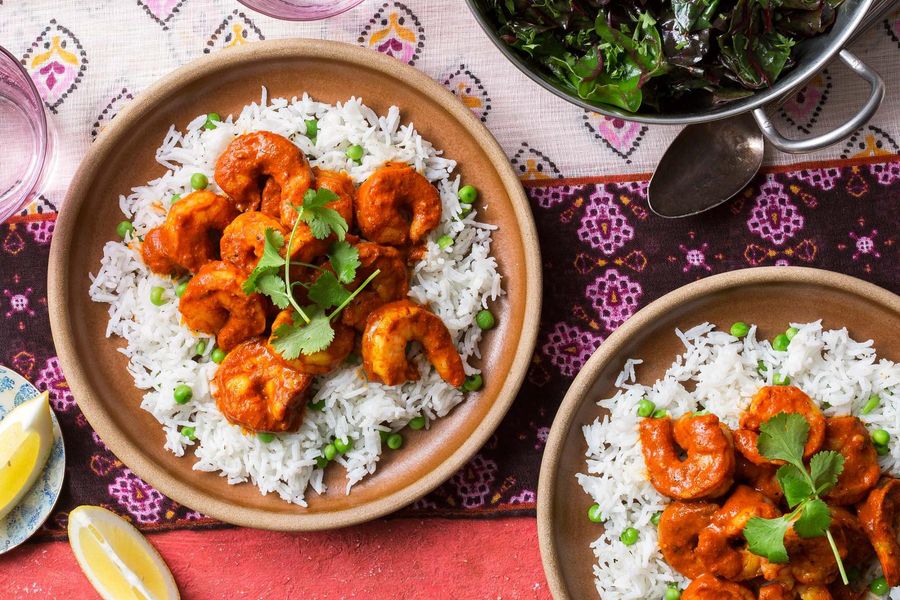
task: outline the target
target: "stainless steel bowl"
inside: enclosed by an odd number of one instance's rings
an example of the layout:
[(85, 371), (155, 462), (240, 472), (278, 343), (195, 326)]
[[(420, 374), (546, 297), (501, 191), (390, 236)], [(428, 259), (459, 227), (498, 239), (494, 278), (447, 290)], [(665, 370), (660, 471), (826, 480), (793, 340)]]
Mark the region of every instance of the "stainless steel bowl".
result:
[[(628, 112), (613, 106), (589, 103), (566, 90), (541, 70), (508, 46), (499, 37), (492, 22), (481, 6), (480, 0), (465, 0), (482, 28), (497, 47), (519, 70), (547, 90), (568, 101), (587, 110), (632, 121), (651, 124), (683, 125), (713, 121), (751, 112), (764, 134), (775, 147), (783, 151), (797, 153), (810, 152), (838, 142), (866, 123), (876, 112), (884, 95), (884, 86), (880, 76), (845, 48), (849, 39), (861, 24), (870, 8), (881, 0), (846, 0), (838, 10), (835, 24), (828, 33), (805, 40), (797, 46), (796, 65), (771, 87), (730, 103), (694, 112), (664, 114), (641, 112)], [(836, 57), (841, 58), (852, 70), (869, 83), (871, 89), (867, 102), (849, 121), (829, 132), (802, 140), (786, 139), (778, 132), (764, 110), (765, 105), (775, 105), (789, 97)]]

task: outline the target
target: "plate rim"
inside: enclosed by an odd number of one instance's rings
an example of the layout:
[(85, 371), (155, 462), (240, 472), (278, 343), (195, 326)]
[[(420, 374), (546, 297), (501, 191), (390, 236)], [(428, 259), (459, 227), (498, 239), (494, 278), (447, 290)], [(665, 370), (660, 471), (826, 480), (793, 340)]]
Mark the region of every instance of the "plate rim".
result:
[[(51, 406), (51, 419), (53, 424), (54, 446), (58, 438), (61, 449), (61, 457), (57, 460), (61, 462), (62, 475), (57, 486), (53, 490), (54, 497), (48, 508), (45, 516), (34, 523), (35, 527), (21, 540), (5, 548), (0, 550), (0, 557), (8, 553), (31, 539), (51, 517), (59, 501), (66, 477), (66, 449), (63, 431), (56, 412)], [(26, 384), (35, 391), (35, 398), (42, 392), (37, 386), (10, 366), (0, 364), (0, 375), (5, 373), (19, 380), (18, 385)], [(10, 515), (8, 514), (0, 520), (3, 521)], [(50, 457), (44, 469), (49, 465)], [(32, 487), (38, 483), (37, 479)]]
[(69, 313), (68, 273), (65, 250), (74, 240), (76, 216), (88, 194), (87, 177), (97, 167), (96, 163), (112, 149), (119, 138), (147, 107), (154, 107), (165, 101), (171, 88), (178, 88), (204, 76), (210, 68), (221, 69), (234, 65), (310, 57), (360, 65), (378, 72), (381, 76), (403, 81), (438, 102), (452, 117), (463, 125), (484, 150), (508, 194), (522, 240), (524, 259), (520, 272), (525, 281), (525, 315), (540, 315), (542, 300), (542, 272), (537, 230), (524, 189), (504, 151), (483, 123), (454, 95), (426, 74), (389, 56), (347, 43), (304, 38), (262, 41), (199, 57), (165, 75), (147, 88), (121, 110), (89, 148), (74, 175), (57, 218), (51, 246), (48, 274), (48, 293), (51, 330), (63, 371), (82, 412), (113, 453), (146, 482), (177, 502), (224, 522), (254, 528), (285, 531), (312, 531), (338, 528), (370, 521), (406, 506), (436, 488), (473, 457), (488, 440), (512, 405), (525, 378), (537, 340), (539, 318), (524, 319), (513, 361), (495, 401), (473, 433), (435, 469), (411, 484), (362, 506), (320, 513), (276, 513), (257, 508), (244, 507), (195, 490), (118, 437), (117, 428), (93, 399), (91, 387), (82, 373), (74, 342), (75, 336)]
[(552, 522), (554, 514), (553, 498), (556, 492), (556, 474), (561, 460), (564, 441), (573, 424), (576, 413), (599, 374), (617, 354), (630, 336), (673, 307), (705, 295), (731, 288), (764, 283), (806, 283), (847, 291), (884, 305), (893, 306), (900, 315), (900, 296), (877, 285), (850, 275), (818, 268), (794, 266), (766, 266), (734, 270), (717, 274), (689, 283), (665, 294), (638, 311), (608, 337), (589, 358), (569, 387), (555, 415), (544, 451), (540, 467), (536, 509), (539, 548), (544, 572), (553, 597), (557, 600), (564, 600), (572, 598), (562, 576)]

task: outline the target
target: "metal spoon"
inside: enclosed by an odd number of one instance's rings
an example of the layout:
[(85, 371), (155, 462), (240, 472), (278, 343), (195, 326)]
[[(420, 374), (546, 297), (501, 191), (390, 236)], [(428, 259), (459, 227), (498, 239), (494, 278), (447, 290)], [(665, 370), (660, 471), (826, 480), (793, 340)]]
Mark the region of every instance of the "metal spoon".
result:
[[(650, 182), (647, 200), (652, 211), (661, 217), (672, 218), (691, 216), (715, 207), (727, 201), (746, 187), (761, 167), (765, 147), (764, 138), (751, 113), (744, 114), (719, 121), (690, 125), (684, 128), (669, 146), (660, 161)], [(897, 0), (883, 0), (873, 6), (850, 41), (887, 16), (899, 4)]]

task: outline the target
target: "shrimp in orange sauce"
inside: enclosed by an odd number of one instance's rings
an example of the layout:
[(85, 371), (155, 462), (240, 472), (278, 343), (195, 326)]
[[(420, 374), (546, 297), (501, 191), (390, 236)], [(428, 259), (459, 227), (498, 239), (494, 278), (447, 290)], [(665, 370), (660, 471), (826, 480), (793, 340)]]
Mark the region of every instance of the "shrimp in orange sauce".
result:
[(353, 291), (377, 270), (381, 272), (347, 306), (341, 313), (342, 323), (363, 331), (368, 314), (386, 303), (406, 298), (409, 291), (409, 276), (402, 253), (395, 248), (380, 245), (369, 242), (361, 242), (355, 246), (358, 251), (360, 264), (356, 272), (356, 279), (347, 287)]
[(188, 283), (184, 293), (180, 300), (179, 309), (186, 325), (194, 330), (216, 335), (216, 344), (226, 352), (243, 341), (263, 333), (266, 327), (266, 316), (264, 302), (259, 294), (246, 295), (241, 287), (246, 275), (236, 267), (226, 262), (216, 261), (205, 264)]
[(217, 160), (214, 177), (221, 189), (232, 198), (240, 210), (258, 210), (261, 206), (263, 193), (268, 179), (273, 179), (279, 188), (281, 201), (301, 205), (305, 193), (312, 185), (313, 173), (302, 151), (286, 137), (268, 131), (260, 131), (241, 135), (232, 140)]
[(221, 412), (232, 423), (254, 432), (295, 432), (302, 423), (307, 389), (313, 380), (312, 376), (301, 373), (285, 364), (278, 355), (270, 351), (262, 340), (257, 338), (241, 343), (228, 354), (217, 370), (214, 378), (213, 395)]
[(767, 386), (760, 389), (751, 401), (749, 407), (740, 416), (740, 429), (733, 431), (734, 445), (747, 459), (756, 464), (783, 464), (779, 461), (772, 461), (762, 456), (757, 448), (760, 426), (779, 413), (796, 413), (802, 415), (809, 423), (809, 434), (804, 449), (804, 458), (808, 459), (821, 448), (825, 435), (825, 418), (816, 404), (801, 389), (791, 386)]
[(681, 600), (757, 600), (751, 590), (740, 584), (721, 579), (709, 574), (704, 574), (692, 581), (682, 594)]
[(407, 381), (414, 381), (420, 378), (418, 368), (407, 358), (406, 351), (409, 342), (416, 341), (422, 345), (426, 356), (438, 373), (446, 382), (455, 387), (461, 386), (465, 380), (465, 373), (461, 358), (443, 321), (428, 309), (409, 300), (401, 300), (381, 306), (371, 313), (367, 319), (361, 346), (364, 368), (369, 378), (387, 385), (399, 385)]
[[(312, 375), (327, 374), (339, 366), (354, 349), (356, 338), (355, 330), (340, 323), (333, 323), (335, 336), (330, 345), (323, 350), (309, 354), (302, 354), (294, 359), (284, 359), (287, 364), (300, 372)], [(272, 333), (268, 341), (270, 349), (277, 354), (272, 345), (278, 329), (283, 325), (289, 325), (295, 322), (293, 309), (287, 309), (280, 312), (272, 324)]]
[[(218, 257), (218, 237), (239, 213), (231, 200), (208, 191), (196, 191), (180, 199), (171, 206), (163, 224), (148, 233), (149, 244), (142, 246), (142, 254), (145, 262), (151, 269), (156, 271), (155, 267), (174, 265), (189, 272), (197, 272), (202, 266)], [(170, 274), (168, 269), (159, 274)]]
[[(642, 450), (650, 481), (659, 492), (673, 498), (686, 500), (718, 497), (726, 493), (733, 483), (735, 460), (730, 432), (714, 414), (699, 415), (687, 414), (674, 422), (669, 418), (644, 418), (640, 424), (640, 435)], [(687, 456), (682, 460), (679, 454), (681, 449)]]
[(900, 480), (887, 476), (879, 482), (858, 510), (859, 520), (881, 564), (885, 579), (888, 585), (893, 587), (900, 585), (900, 543), (897, 538), (900, 533)]
[(224, 229), (220, 243), (221, 255), (222, 260), (235, 266), (242, 271), (249, 274), (257, 265), (263, 254), (265, 243), (265, 233), (269, 228), (285, 236), (285, 232), (279, 221), (260, 212), (254, 211), (250, 211), (240, 214)]
[(696, 550), (700, 535), (709, 525), (711, 517), (720, 509), (718, 505), (705, 502), (687, 502), (675, 501), (666, 506), (660, 517), (658, 527), (658, 544), (667, 563), (684, 576), (691, 578), (698, 577), (707, 571)]
[(405, 163), (388, 163), (379, 168), (361, 185), (356, 210), (357, 224), (364, 237), (379, 244), (394, 246), (402, 246), (419, 243), (441, 222), (442, 206), (439, 192), (426, 178)]
[[(324, 239), (319, 239), (314, 236), (309, 226), (305, 223), (296, 223), (298, 213), (289, 202), (283, 202), (281, 208), (281, 217), (282, 223), (289, 232), (296, 226), (291, 243), (291, 259), (309, 264), (326, 253), (333, 242), (337, 239), (333, 234)], [(335, 193), (338, 197), (324, 206), (336, 210), (344, 219), (348, 226), (352, 224), (355, 193), (352, 181), (346, 173), (316, 169), (316, 189), (327, 189)], [(288, 235), (286, 242), (290, 239)]]
[(844, 457), (843, 469), (834, 487), (823, 496), (828, 502), (841, 505), (854, 504), (864, 499), (866, 495), (877, 483), (880, 475), (877, 453), (865, 426), (856, 416), (839, 416), (826, 418), (826, 431), (823, 449), (837, 451)]

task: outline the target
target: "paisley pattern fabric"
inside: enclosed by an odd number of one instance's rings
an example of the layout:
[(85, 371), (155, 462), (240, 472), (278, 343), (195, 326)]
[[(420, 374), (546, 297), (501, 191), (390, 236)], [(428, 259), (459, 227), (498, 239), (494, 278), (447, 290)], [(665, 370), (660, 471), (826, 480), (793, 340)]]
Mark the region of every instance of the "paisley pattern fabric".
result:
[[(808, 164), (770, 168), (733, 201), (702, 217), (674, 222), (657, 219), (647, 210), (647, 175), (678, 128), (636, 124), (576, 108), (537, 87), (503, 59), (459, 0), (368, 0), (340, 17), (313, 23), (284, 23), (256, 14), (234, 0), (123, 0), (112, 3), (63, 3), (47, 0), (22, 2), (0, 2), (0, 39), (30, 73), (46, 104), (57, 135), (56, 168), (48, 188), (8, 224), (0, 225), (0, 360), (49, 393), (67, 441), (70, 468), (58, 508), (43, 529), (45, 537), (63, 533), (69, 509), (84, 502), (107, 506), (145, 529), (211, 525), (213, 521), (170, 500), (138, 478), (109, 451), (84, 418), (66, 382), (51, 341), (47, 311), (46, 270), (56, 211), (64, 209), (65, 191), (85, 150), (122, 108), (159, 77), (194, 58), (265, 39), (304, 37), (345, 41), (387, 55), (425, 71), (459, 98), (497, 137), (527, 189), (543, 248), (545, 294), (540, 336), (525, 385), (503, 425), (473, 460), (434, 492), (405, 510), (415, 516), (532, 513), (541, 454), (557, 407), (573, 377), (598, 345), (642, 306), (684, 283), (722, 271), (764, 265), (808, 265), (853, 274), (898, 292), (900, 268), (897, 254), (900, 184), (900, 78), (892, 77), (900, 52), (900, 11), (863, 36), (852, 50), (886, 76), (887, 99), (875, 119), (842, 144), (806, 158)], [(815, 134), (835, 125), (859, 104), (858, 89), (842, 66), (834, 63), (777, 111), (778, 124), (787, 135)], [(797, 159), (770, 153), (766, 163), (783, 165)]]
[[(514, 514), (533, 511), (541, 454), (556, 410), (572, 380), (595, 349), (621, 324), (643, 306), (676, 287), (719, 272), (765, 265), (804, 265), (844, 272), (900, 293), (900, 257), (898, 251), (900, 216), (895, 206), (900, 193), (900, 157), (875, 157), (774, 170), (760, 175), (737, 199), (700, 217), (674, 221), (654, 217), (648, 209), (646, 179), (612, 178), (564, 179), (545, 177), (525, 182), (538, 227), (544, 268), (544, 307), (537, 347), (522, 391), (498, 431), (472, 461), (431, 494), (403, 511), (417, 516)], [(17, 218), (0, 228), (0, 338), (8, 341), (0, 351), (0, 363), (7, 364), (50, 394), (68, 445), (70, 468), (60, 505), (44, 529), (44, 535), (62, 535), (68, 510), (81, 503), (100, 504), (127, 516), (141, 528), (154, 529), (209, 524), (213, 521), (175, 503), (142, 481), (109, 452), (82, 415), (66, 383), (50, 339), (46, 295), (46, 267), (54, 213)]]

